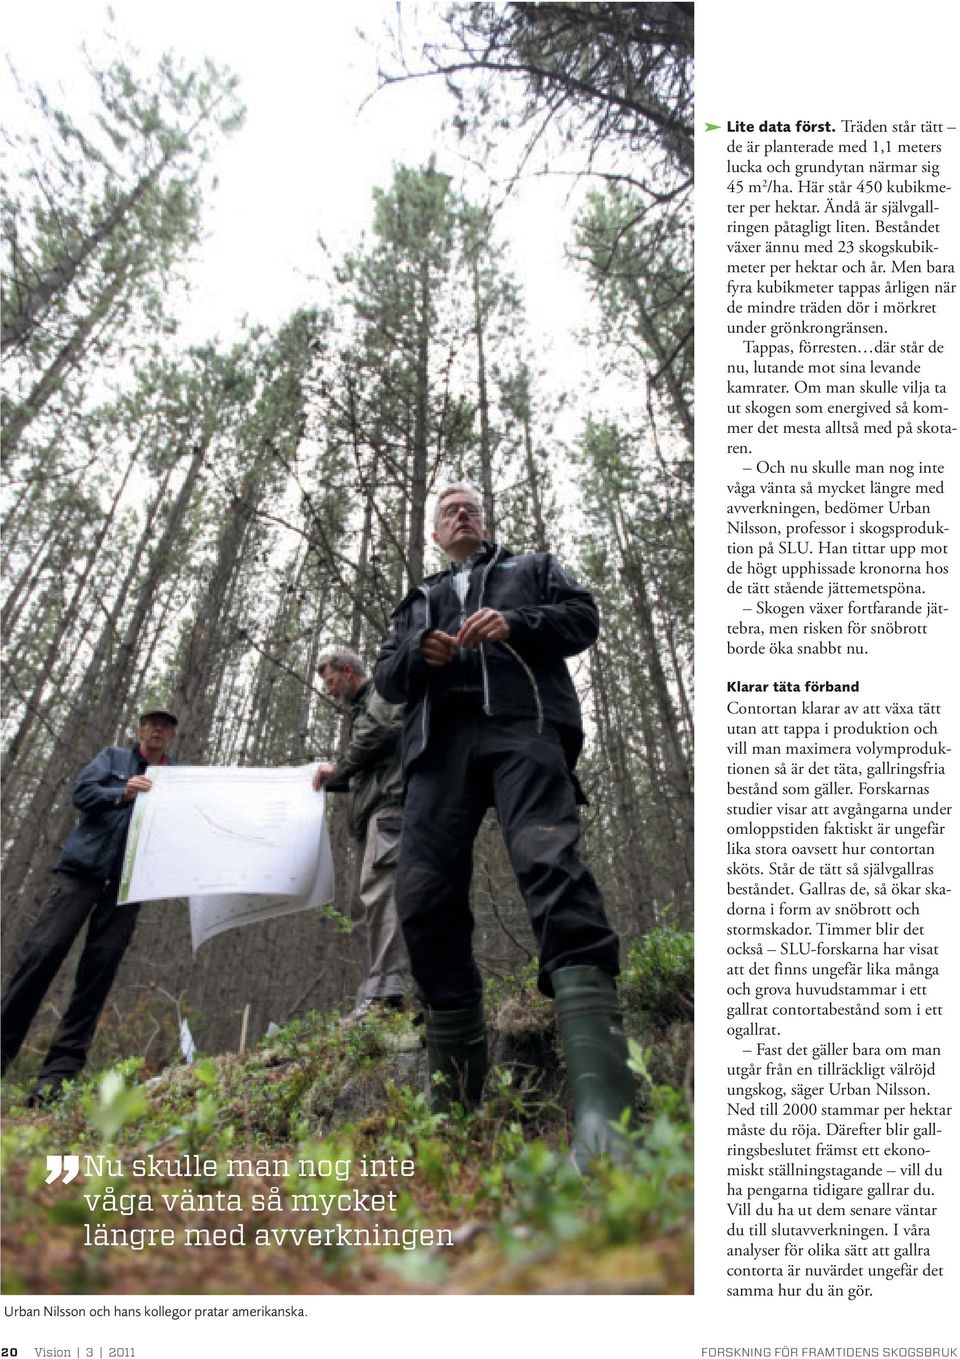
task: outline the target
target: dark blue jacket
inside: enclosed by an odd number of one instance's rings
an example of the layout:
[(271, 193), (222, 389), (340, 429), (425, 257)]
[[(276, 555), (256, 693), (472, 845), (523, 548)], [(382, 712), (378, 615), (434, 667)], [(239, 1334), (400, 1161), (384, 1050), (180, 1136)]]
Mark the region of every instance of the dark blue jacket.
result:
[(119, 876), (134, 800), (124, 801), (123, 796), (126, 779), (145, 773), (149, 767), (142, 755), (138, 744), (131, 747), (109, 747), (104, 749), (83, 769), (74, 786), (73, 803), (81, 812), (79, 821), (66, 840), (55, 870), (104, 878)]
[[(571, 772), (583, 743), (581, 709), (565, 658), (584, 651), (598, 638), (598, 612), (591, 594), (570, 577), (552, 554), (515, 555), (507, 549), (486, 543), (469, 564), (469, 585), (463, 609), (453, 585), (454, 567), (427, 578), (401, 601), (392, 615), (393, 626), (382, 647), (374, 671), (375, 686), (390, 703), (407, 703), (403, 745), (404, 771), (423, 752), (429, 739), (431, 707), (458, 693), (476, 693), (489, 717), (530, 717), (558, 728)], [(484, 606), (501, 611), (511, 629), (505, 643), (488, 643), (442, 667), (429, 667), (420, 651), (424, 633), (433, 628), (456, 634), (463, 620)]]

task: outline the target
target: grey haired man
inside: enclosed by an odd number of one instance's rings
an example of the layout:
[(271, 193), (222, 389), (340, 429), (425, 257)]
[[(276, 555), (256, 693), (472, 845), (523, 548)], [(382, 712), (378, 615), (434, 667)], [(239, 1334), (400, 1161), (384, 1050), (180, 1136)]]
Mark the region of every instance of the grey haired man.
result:
[(351, 919), (363, 971), (354, 1009), (346, 1019), (357, 1022), (373, 1008), (401, 1008), (409, 985), (409, 964), (396, 910), (394, 883), (402, 830), (400, 744), (405, 706), (390, 704), (379, 695), (367, 675), (361, 658), (347, 647), (334, 647), (321, 654), (317, 668), (327, 694), (346, 711), (349, 725), (348, 745), (336, 763), (321, 762), (313, 778), (314, 789), (349, 793), (348, 822), (350, 836), (358, 842), (360, 856), (357, 887), (351, 901)]

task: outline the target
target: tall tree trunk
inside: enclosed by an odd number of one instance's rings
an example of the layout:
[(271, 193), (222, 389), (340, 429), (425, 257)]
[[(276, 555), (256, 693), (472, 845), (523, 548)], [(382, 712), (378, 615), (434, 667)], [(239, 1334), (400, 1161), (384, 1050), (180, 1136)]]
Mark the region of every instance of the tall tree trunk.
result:
[(430, 287), (429, 264), (425, 259), (420, 267), (419, 302), (413, 444), (413, 458), (411, 472), (409, 506), (408, 569), (410, 586), (418, 583), (424, 575), (424, 552), (428, 462), (427, 433), (429, 409), (429, 317)]
[(321, 650), (322, 625), (326, 615), (328, 586), (324, 585), (316, 612), (307, 661), (305, 680), (301, 693), (298, 711), (297, 726), (298, 749), (294, 758), (305, 761), (312, 759), (315, 754), (311, 745), (311, 718), (314, 694), (313, 680), (316, 672), (317, 660)]
[(108, 665), (101, 687), (99, 699), (84, 723), (85, 744), (90, 748), (105, 744), (115, 732), (139, 643), (147, 618), (155, 603), (170, 566), (174, 544), (182, 532), (187, 510), (209, 445), (209, 435), (206, 441), (195, 445), (188, 468), (175, 499), (164, 522), (163, 530), (150, 556), (146, 576), (137, 591), (136, 602), (126, 622), (119, 644)]
[(244, 544), (247, 538), (262, 468), (256, 463), (248, 471), (230, 506), (218, 542), (216, 559), (207, 585), (197, 606), (180, 667), (180, 675), (174, 691), (174, 700), (179, 719), (178, 736), (178, 754), (185, 763), (198, 763), (208, 744), (212, 719), (212, 669), (225, 644), (222, 626), (233, 583), (241, 566)]
[(530, 491), (530, 500), (534, 521), (535, 544), (537, 552), (548, 552), (549, 542), (543, 511), (539, 472), (536, 465), (532, 436), (530, 411), (527, 405), (523, 415), (523, 436), (525, 463), (527, 474), (527, 481)]
[[(11, 898), (23, 887), (31, 873), (46, 865), (47, 853), (63, 839), (75, 817), (69, 797), (65, 795), (80, 763), (85, 763), (115, 735), (118, 717), (125, 703), (125, 688), (137, 642), (160, 584), (202, 464), (206, 446), (197, 444), (180, 490), (168, 512), (160, 537), (150, 555), (147, 570), (117, 643), (116, 639), (121, 616), (150, 539), (152, 514), (149, 518), (125, 579), (97, 643), (70, 710), (39, 779), (38, 786), (17, 831), (17, 837), (5, 867), (7, 891)], [(156, 507), (163, 503), (166, 479), (153, 503)], [(91, 695), (96, 695), (91, 708)]]
[(693, 836), (693, 805), (689, 771), (681, 740), (674, 706), (661, 661), (640, 551), (626, 529), (621, 512), (616, 511), (616, 524), (624, 566), (624, 577), (635, 607), (650, 683), (653, 690), (663, 736), (663, 748), (665, 765), (672, 792), (673, 809), (688, 836)]
[[(51, 569), (51, 563), (59, 563), (63, 547), (74, 528), (65, 518), (53, 533), (46, 535), (40, 539), (30, 559), (17, 579), (4, 602), (0, 626), (9, 643), (10, 635), (19, 622), (21, 616), (31, 599), (34, 582), (42, 578), (46, 570)], [(31, 631), (35, 629), (37, 620), (31, 618)], [(44, 555), (44, 561), (38, 566), (38, 559)], [(59, 564), (54, 568), (59, 575)]]
[(471, 262), (474, 308), (474, 330), (477, 352), (478, 405), (480, 420), (480, 460), (484, 523), (492, 535), (496, 523), (493, 484), (492, 452), (484, 343), (485, 320), (482, 306), (478, 258), (474, 255)]
[(123, 289), (125, 280), (122, 274), (118, 274), (111, 285), (106, 288), (92, 308), (78, 321), (73, 333), (35, 384), (26, 400), (12, 409), (3, 433), (7, 456), (12, 455), (25, 431), (41, 412), (52, 396), (60, 389), (67, 374), (79, 365), (98, 328), (109, 319), (111, 308)]
[(116, 489), (110, 506), (103, 518), (99, 531), (90, 547), (80, 576), (76, 581), (72, 596), (62, 611), (53, 631), (42, 659), (38, 662), (36, 679), (29, 697), (25, 700), (22, 720), (4, 755), (4, 793), (5, 807), (16, 790), (18, 756), (39, 711), (41, 697), (50, 677), (68, 631), (75, 624), (90, 578), (113, 523), (115, 514), (138, 456), (140, 449), (135, 447)]
[(678, 376), (677, 365), (673, 362), (663, 343), (663, 338), (641, 297), (635, 298), (640, 318), (640, 327), (645, 341), (656, 359), (656, 369), (651, 381), (655, 387), (662, 381), (670, 407), (690, 447), (694, 445), (694, 416)]
[(373, 504), (374, 487), (371, 480), (364, 502), (364, 510), (350, 623), (349, 646), (356, 651), (360, 650), (369, 580), (371, 575), (369, 559), (372, 530)]
[(677, 649), (673, 623), (664, 623), (663, 630), (667, 641), (667, 645), (671, 660), (671, 669), (680, 704), (683, 726), (688, 741), (692, 744), (694, 737), (694, 722), (683, 671)]
[(68, 254), (21, 296), (15, 296), (16, 308), (0, 333), (0, 352), (4, 352), (26, 339), (35, 329), (53, 300), (67, 289), (87, 261), (101, 244), (106, 241), (157, 179), (172, 157), (168, 154), (156, 167), (141, 178), (134, 188), (121, 198), (115, 207), (82, 241), (76, 250)]

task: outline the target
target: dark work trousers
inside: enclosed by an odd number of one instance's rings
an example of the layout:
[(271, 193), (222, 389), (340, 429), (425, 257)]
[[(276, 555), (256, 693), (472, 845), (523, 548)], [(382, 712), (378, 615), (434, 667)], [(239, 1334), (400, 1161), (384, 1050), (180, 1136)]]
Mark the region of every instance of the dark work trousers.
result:
[(549, 725), (539, 734), (532, 719), (491, 719), (477, 711), (459, 709), (434, 716), (427, 748), (409, 770), (404, 802), (404, 824), (395, 890), (397, 906), (418, 992), (427, 1006), (440, 1010), (467, 1008), (482, 999), (482, 982), (470, 948), (474, 922), (469, 903), (473, 843), (485, 811), (494, 805), (539, 949), (539, 988), (552, 996), (551, 972), (570, 965), (593, 965), (616, 975), (619, 970), (619, 940), (608, 924), (597, 883), (575, 853), (580, 827), (575, 792), (558, 735)]
[(19, 951), (16, 966), (2, 999), (2, 1069), (16, 1056), (46, 992), (88, 917), (90, 922), (77, 968), (72, 997), (43, 1063), (38, 1081), (51, 1077), (72, 1078), (82, 1069), (101, 1013), (125, 951), (135, 930), (139, 905), (116, 906), (118, 880), (55, 872), (54, 883)]

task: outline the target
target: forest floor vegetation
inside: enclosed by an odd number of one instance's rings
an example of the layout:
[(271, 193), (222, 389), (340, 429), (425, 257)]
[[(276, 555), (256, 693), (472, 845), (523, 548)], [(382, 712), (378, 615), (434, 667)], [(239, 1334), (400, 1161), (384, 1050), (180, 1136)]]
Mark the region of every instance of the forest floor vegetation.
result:
[(692, 1290), (692, 939), (664, 925), (633, 947), (620, 982), (640, 1112), (630, 1132), (627, 1165), (598, 1161), (584, 1178), (570, 1160), (571, 1119), (550, 1003), (537, 993), (531, 973), (490, 983), (487, 1002), (493, 1063), (483, 1106), (474, 1112), (432, 1113), (426, 1087), (426, 1061), (409, 1016), (380, 1012), (346, 1029), (337, 1015), (309, 1013), (245, 1052), (178, 1062), (149, 1077), (142, 1057), (126, 1057), (66, 1087), (62, 1097), (46, 1109), (27, 1109), (17, 1067), (5, 1083), (3, 1289), (7, 1294), (638, 1293), (685, 1293)]

